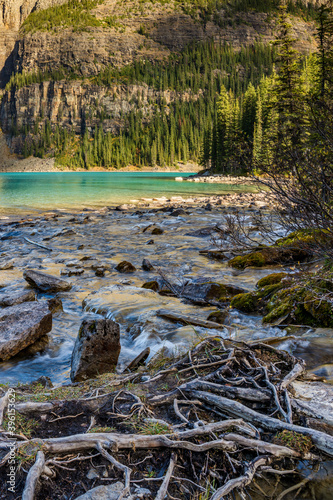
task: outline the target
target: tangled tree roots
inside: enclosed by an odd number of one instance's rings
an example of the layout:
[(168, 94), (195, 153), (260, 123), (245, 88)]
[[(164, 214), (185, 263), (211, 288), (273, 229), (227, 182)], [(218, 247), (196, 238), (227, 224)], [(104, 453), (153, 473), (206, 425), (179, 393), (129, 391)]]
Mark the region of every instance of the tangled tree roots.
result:
[[(22, 498), (26, 500), (50, 498), (68, 498), (64, 492), (70, 488), (71, 498), (75, 498), (92, 486), (87, 479), (88, 467), (96, 464), (105, 471), (104, 477), (96, 473), (94, 486), (123, 478), (124, 487), (118, 499), (136, 498), (135, 489), (139, 485), (149, 489), (146, 498), (176, 498), (180, 491), (183, 499), (204, 498), (215, 500), (232, 498), (235, 491), (243, 499), (248, 488), (261, 490), (258, 479), (274, 474), (279, 477), (280, 499), (291, 485), (283, 482), (287, 473), (295, 474), (296, 463), (304, 459), (316, 464), (321, 460), (321, 455), (333, 456), (333, 437), (321, 431), (305, 426), (303, 418), (292, 410), (292, 398), (288, 391), (289, 384), (303, 373), (304, 365), (292, 356), (261, 343), (249, 345), (210, 337), (202, 341), (180, 359), (166, 362), (152, 375), (154, 361), (151, 367), (149, 379), (142, 383), (143, 372), (121, 378), (114, 376), (109, 382), (94, 388), (75, 399), (52, 400), (52, 389), (46, 401), (34, 401), (35, 395), (22, 393), (15, 409), (28, 424), (33, 418), (34, 426), (29, 437), (22, 432), (15, 434), (15, 458), (20, 465), (19, 473)], [(5, 476), (14, 438), (5, 429), (8, 392), (0, 400), (0, 422), (2, 429), (0, 445), (2, 471)], [(110, 384), (121, 388), (110, 391)], [(266, 493), (267, 498), (277, 498)]]

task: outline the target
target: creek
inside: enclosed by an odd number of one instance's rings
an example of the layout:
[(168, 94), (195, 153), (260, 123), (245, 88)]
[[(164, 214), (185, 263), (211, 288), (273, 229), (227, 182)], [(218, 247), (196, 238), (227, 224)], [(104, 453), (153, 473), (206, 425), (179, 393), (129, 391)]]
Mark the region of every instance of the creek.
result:
[[(156, 315), (156, 310), (162, 308), (204, 319), (216, 308), (196, 306), (172, 297), (163, 297), (152, 291), (141, 289), (143, 283), (157, 278), (157, 270), (148, 272), (141, 269), (142, 260), (147, 257), (156, 268), (160, 268), (170, 281), (181, 284), (187, 281), (211, 281), (236, 285), (248, 290), (253, 290), (257, 281), (277, 268), (249, 268), (243, 271), (233, 270), (224, 262), (209, 259), (198, 252), (212, 246), (210, 234), (199, 237), (194, 235), (197, 230), (222, 224), (226, 215), (235, 209), (221, 204), (208, 211), (201, 205), (188, 207), (184, 205), (185, 213), (176, 217), (161, 209), (142, 209), (123, 212), (108, 208), (79, 211), (56, 211), (38, 216), (13, 225), (2, 225), (0, 229), (1, 255), (1, 264), (11, 261), (13, 268), (0, 270), (0, 286), (6, 290), (21, 289), (28, 286), (23, 277), (23, 269), (30, 268), (57, 276), (65, 269), (69, 272), (76, 265), (81, 265), (85, 272), (79, 276), (64, 277), (74, 285), (70, 291), (58, 294), (63, 304), (63, 311), (55, 312), (48, 345), (40, 352), (28, 355), (24, 352), (0, 364), (0, 382), (12, 384), (30, 382), (42, 375), (48, 375), (54, 384), (68, 383), (72, 350), (83, 316), (101, 313), (119, 322), (121, 330), (121, 352), (118, 365), (119, 371), (146, 347), (150, 347), (152, 355), (164, 346), (167, 355), (179, 349), (184, 349), (205, 335), (220, 335), (240, 340), (259, 339), (275, 337), (277, 345), (305, 359), (309, 370), (325, 370), (332, 374), (333, 329), (287, 328), (262, 325), (260, 316), (243, 314), (235, 310), (230, 310), (227, 323), (231, 329), (215, 330), (172, 323)], [(130, 261), (138, 270), (130, 274), (122, 274), (114, 269), (117, 264), (123, 260)], [(161, 228), (164, 234), (151, 235), (149, 230), (143, 230), (153, 224)], [(102, 265), (107, 269), (104, 277), (96, 277), (94, 268)], [(24, 238), (38, 242), (52, 249), (52, 253), (28, 242)], [(247, 206), (243, 211), (248, 218), (259, 209)], [(298, 272), (294, 269), (284, 268), (289, 272)], [(46, 294), (38, 294), (38, 298), (45, 298)], [(146, 244), (152, 238), (155, 244)], [(81, 307), (85, 299), (85, 308)]]

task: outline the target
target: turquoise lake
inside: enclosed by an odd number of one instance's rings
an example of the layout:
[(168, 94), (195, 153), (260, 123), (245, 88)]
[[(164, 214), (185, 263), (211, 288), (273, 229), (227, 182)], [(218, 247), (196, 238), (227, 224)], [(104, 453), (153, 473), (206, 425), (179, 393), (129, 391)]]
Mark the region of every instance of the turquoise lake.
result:
[(244, 190), (244, 186), (237, 186), (222, 184), (212, 184), (188, 182), (175, 182), (175, 177), (179, 176), (186, 177), (190, 175), (186, 173), (122, 172), (47, 172), (43, 173), (0, 173), (0, 214), (5, 215), (34, 210), (79, 208), (112, 205), (128, 202), (133, 199), (180, 195), (185, 197), (218, 194), (235, 191)]

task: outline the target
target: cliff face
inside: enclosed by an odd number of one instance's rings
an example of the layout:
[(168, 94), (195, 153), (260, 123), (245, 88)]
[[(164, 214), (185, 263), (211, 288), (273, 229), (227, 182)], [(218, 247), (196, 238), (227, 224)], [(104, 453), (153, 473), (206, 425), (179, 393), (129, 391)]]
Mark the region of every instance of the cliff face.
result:
[(65, 3), (68, 0), (0, 0), (0, 88), (4, 86), (9, 79), (15, 67), (18, 52), (19, 34), (19, 30), (21, 25), (31, 12), (40, 10)]
[[(144, 85), (115, 85), (110, 88), (94, 85), (86, 80), (110, 66), (119, 68), (140, 59), (163, 60), (174, 52), (179, 52), (191, 42), (211, 39), (225, 41), (238, 48), (260, 41), (267, 44), (273, 37), (272, 20), (266, 13), (243, 12), (235, 14), (232, 19), (223, 9), (204, 21), (197, 15), (186, 13), (178, 2), (152, 2), (108, 0), (93, 1), (86, 25), (82, 27), (80, 16), (77, 25), (68, 26), (65, 22), (48, 28), (38, 27), (29, 31), (18, 31), (21, 25), (31, 12), (64, 4), (67, 0), (0, 0), (0, 87), (6, 85), (12, 72), (25, 74), (61, 71), (75, 74), (76, 81), (47, 81), (4, 92), (0, 110), (1, 127), (5, 133), (10, 133), (14, 123), (17, 131), (49, 119), (51, 124), (72, 129), (79, 133), (82, 128), (82, 119), (89, 130), (99, 123), (101, 110), (105, 116), (103, 127), (105, 131), (118, 132), (122, 126), (127, 113), (134, 109), (140, 109), (145, 117), (151, 115), (158, 106), (162, 97), (168, 102), (185, 99), (196, 99), (190, 93), (160, 92)], [(299, 50), (307, 52), (313, 48), (313, 25), (300, 19), (294, 19), (294, 28), (299, 40)], [(13, 139), (13, 145), (18, 151), (23, 138)]]

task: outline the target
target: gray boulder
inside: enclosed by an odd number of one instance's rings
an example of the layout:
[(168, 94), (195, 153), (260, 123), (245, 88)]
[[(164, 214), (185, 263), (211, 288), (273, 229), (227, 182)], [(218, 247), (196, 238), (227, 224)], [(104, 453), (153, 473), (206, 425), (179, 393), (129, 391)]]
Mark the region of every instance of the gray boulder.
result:
[(3, 309), (0, 313), (0, 360), (4, 361), (12, 357), (44, 336), (52, 330), (52, 314), (49, 309), (47, 302), (24, 303)]
[(95, 319), (85, 318), (82, 322), (74, 347), (71, 364), (71, 378), (72, 382), (80, 381), (95, 377), (100, 374), (114, 371), (117, 364), (120, 351), (120, 332), (119, 325), (110, 319)]
[(4, 290), (0, 295), (0, 307), (7, 307), (17, 305), (26, 302), (30, 302), (35, 300), (35, 292), (32, 290)]
[(41, 272), (28, 269), (24, 271), (23, 275), (25, 279), (32, 287), (37, 289), (43, 292), (56, 292), (67, 291), (71, 289), (72, 285), (65, 280), (46, 274)]

